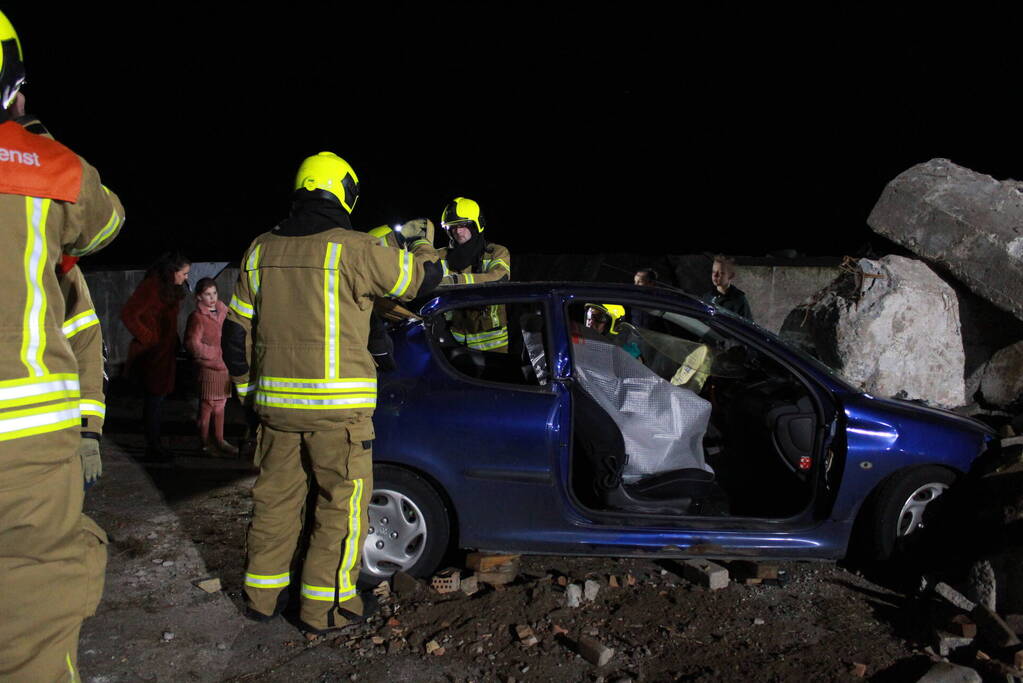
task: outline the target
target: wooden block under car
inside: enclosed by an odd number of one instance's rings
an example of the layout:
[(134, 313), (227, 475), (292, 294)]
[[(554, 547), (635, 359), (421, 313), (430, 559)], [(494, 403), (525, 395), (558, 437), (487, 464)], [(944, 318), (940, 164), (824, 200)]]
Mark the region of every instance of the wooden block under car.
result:
[(487, 554), (475, 552), (469, 554), (466, 559), (466, 566), (471, 569), (478, 572), (494, 571), (505, 565), (512, 563), (517, 565), (520, 555), (509, 555)]

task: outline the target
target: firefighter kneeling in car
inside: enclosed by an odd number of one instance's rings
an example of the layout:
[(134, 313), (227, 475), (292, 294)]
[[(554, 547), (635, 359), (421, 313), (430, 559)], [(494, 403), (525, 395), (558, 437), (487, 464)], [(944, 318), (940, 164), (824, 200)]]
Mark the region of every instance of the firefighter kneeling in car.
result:
[[(471, 199), (459, 197), (446, 204), (442, 214), (441, 225), (448, 234), (450, 247), (438, 250), (444, 272), (444, 284), (478, 284), (510, 280), (510, 251), (503, 246), (487, 242), (483, 235), (485, 223), (479, 204)], [(492, 305), (486, 307), (456, 310), (451, 315), (450, 330), (455, 340), (477, 350), (508, 353), (508, 331), (505, 305)]]
[(367, 506), (373, 490), (371, 449), (374, 433), (371, 419), (376, 402), (376, 369), (367, 345), (374, 299), (385, 295), (405, 302), (434, 289), (443, 275), (429, 241), (405, 234), (412, 251), (380, 245), (375, 237), (351, 229), (350, 215), (359, 193), (358, 179), (350, 164), (333, 153), (324, 152), (306, 159), (298, 170), (290, 215), (274, 229), (257, 237), (244, 255), (222, 338), (225, 360), (242, 400), (252, 404), (261, 421), (256, 459), (260, 472), (253, 489), (253, 516), (248, 536), (248, 555), (244, 589), (249, 602), (248, 617), (261, 621), (270, 619), (285, 607), (310, 479), (317, 488), (315, 518), (302, 568), (300, 596), (302, 629), (311, 637), (365, 618), (367, 605), (356, 590), (362, 548), (367, 532)]

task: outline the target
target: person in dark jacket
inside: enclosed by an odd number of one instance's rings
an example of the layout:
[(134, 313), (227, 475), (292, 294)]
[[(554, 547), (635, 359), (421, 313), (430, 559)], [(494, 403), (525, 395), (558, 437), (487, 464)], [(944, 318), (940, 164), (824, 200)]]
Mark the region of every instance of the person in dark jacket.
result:
[(735, 259), (718, 253), (714, 258), (712, 269), (711, 279), (714, 285), (714, 289), (702, 295), (701, 299), (721, 309), (727, 310), (749, 320), (753, 320), (752, 312), (745, 293), (737, 287), (731, 284), (736, 274)]
[(185, 297), (187, 277), (190, 271), (190, 260), (178, 252), (166, 252), (155, 262), (122, 309), (121, 320), (134, 337), (129, 347), (127, 365), (128, 373), (140, 381), (144, 389), (145, 399), (143, 415), (147, 448), (146, 457), (163, 461), (171, 459), (170, 453), (163, 448), (160, 442), (160, 417), (163, 398), (174, 390), (176, 356), (180, 343), (177, 326), (180, 301)]

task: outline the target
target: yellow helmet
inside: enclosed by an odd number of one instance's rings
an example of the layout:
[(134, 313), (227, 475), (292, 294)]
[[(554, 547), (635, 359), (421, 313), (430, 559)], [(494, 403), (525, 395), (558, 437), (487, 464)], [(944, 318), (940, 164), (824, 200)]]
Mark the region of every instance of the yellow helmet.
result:
[(482, 233), (485, 227), (485, 221), (478, 203), (474, 200), (462, 197), (457, 197), (448, 203), (443, 210), (441, 220), (442, 227), (447, 231), (456, 226), (473, 224), (477, 234)]
[(9, 108), (25, 79), (25, 70), (20, 42), (12, 24), (0, 10), (0, 107), (4, 110)]
[(617, 324), (620, 319), (624, 317), (625, 313), (625, 309), (622, 305), (608, 304), (602, 304), (586, 303), (583, 309), (592, 309), (606, 316), (609, 320), (608, 332), (611, 334), (618, 334)]
[(325, 151), (305, 159), (298, 170), (295, 182), (295, 189), (323, 190), (334, 196), (349, 213), (351, 213), (359, 196), (359, 181), (354, 169), (342, 158), (331, 152)]

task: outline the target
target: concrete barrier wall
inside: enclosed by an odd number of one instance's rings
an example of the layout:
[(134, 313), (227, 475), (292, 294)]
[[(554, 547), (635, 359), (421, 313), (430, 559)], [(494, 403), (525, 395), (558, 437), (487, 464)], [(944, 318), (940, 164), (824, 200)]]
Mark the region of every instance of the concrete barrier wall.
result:
[[(525, 281), (548, 280), (604, 281), (631, 282), (632, 271), (644, 264), (655, 265), (665, 282), (697, 294), (710, 290), (710, 259), (707, 255), (667, 256), (657, 259), (633, 255), (525, 255), (513, 258), (513, 279)], [(805, 264), (789, 263), (775, 265), (741, 264), (736, 284), (747, 293), (756, 321), (768, 329), (778, 333), (788, 312), (831, 281), (838, 273), (837, 265), (820, 265), (818, 259)], [(85, 274), (97, 310), (108, 349), (108, 364), (116, 373), (125, 361), (132, 336), (120, 320), (121, 308), (144, 277), (144, 270), (94, 270)], [(220, 297), (225, 303), (229, 301), (238, 275), (238, 268), (227, 267), (216, 278)], [(194, 308), (194, 297), (188, 296), (182, 302), (179, 314), (179, 333), (183, 335), (187, 318)]]

